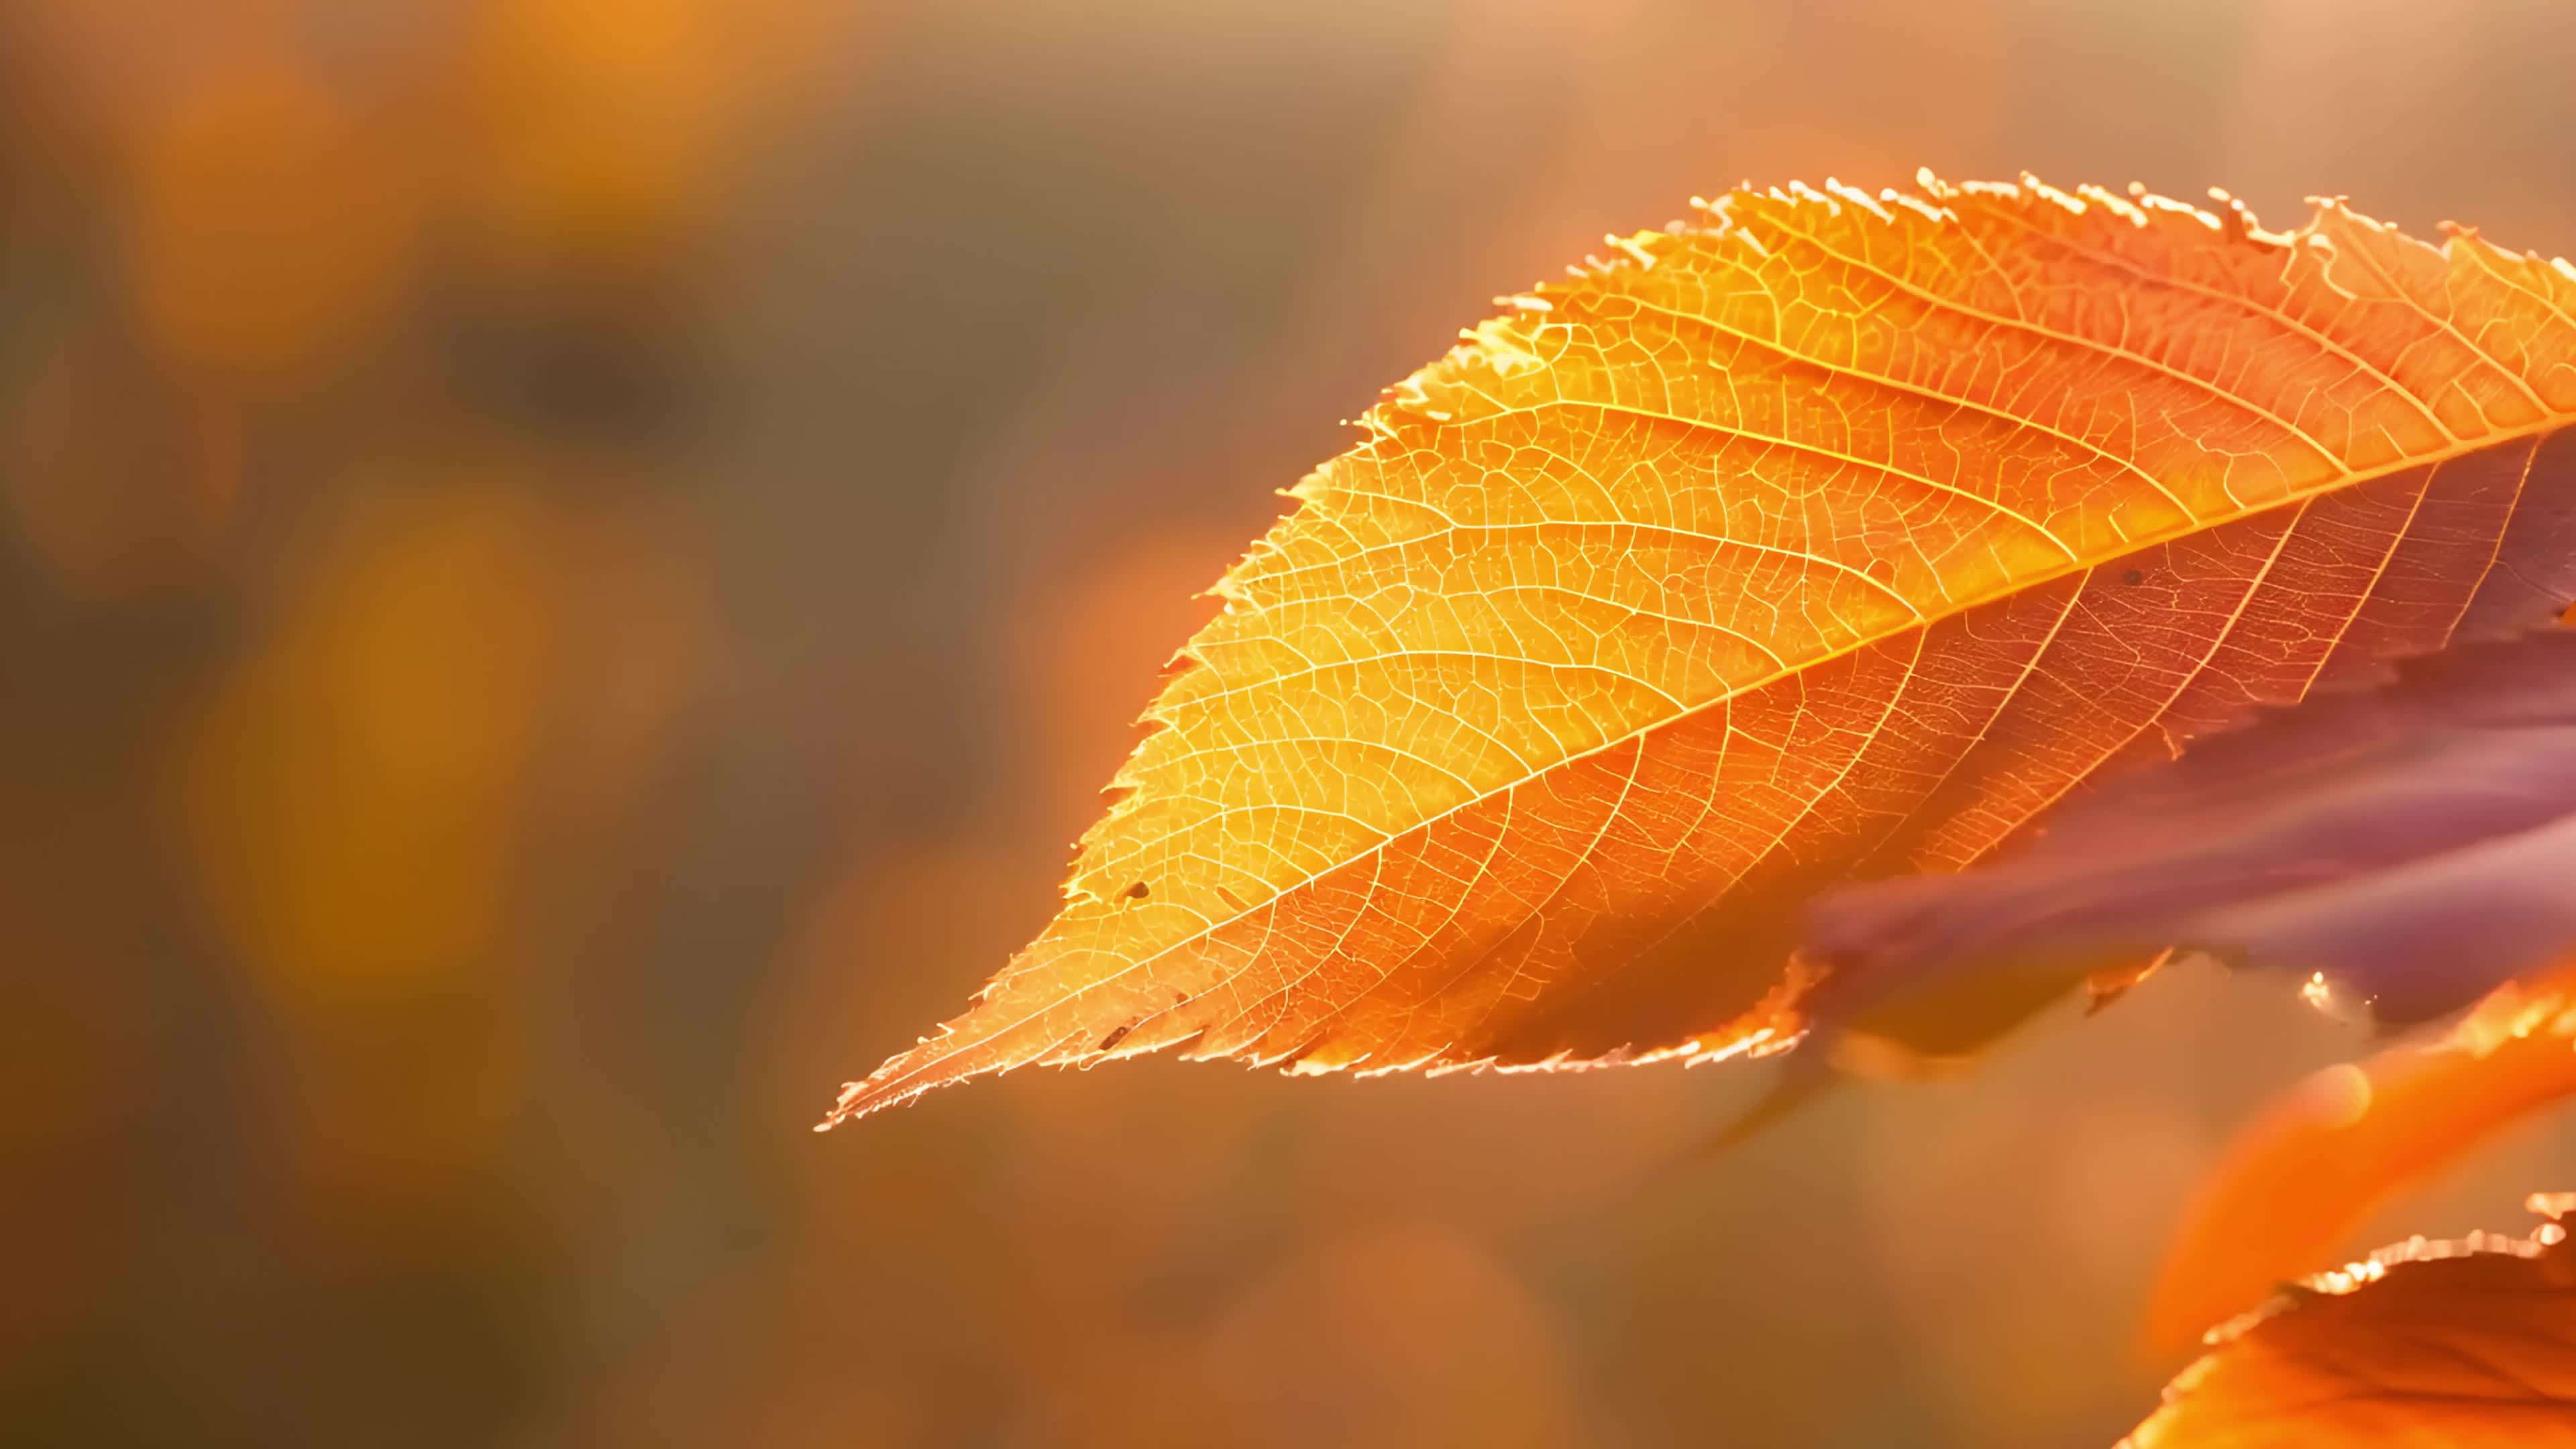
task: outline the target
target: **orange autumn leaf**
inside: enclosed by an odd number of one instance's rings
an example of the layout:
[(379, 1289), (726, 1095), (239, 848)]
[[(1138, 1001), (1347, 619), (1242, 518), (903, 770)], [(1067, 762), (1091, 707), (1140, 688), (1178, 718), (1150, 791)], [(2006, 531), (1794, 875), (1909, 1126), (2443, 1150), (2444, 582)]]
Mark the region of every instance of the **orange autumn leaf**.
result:
[(2278, 1103), (2242, 1134), (2190, 1206), (2159, 1275), (2146, 1324), (2147, 1344), (2158, 1350), (2185, 1346), (2206, 1326), (2262, 1298), (2275, 1283), (2326, 1257), (2370, 1212), (2399, 1190), (2427, 1178), (2531, 1113), (2576, 1094), (2576, 967), (2497, 991), (2433, 1047), (2396, 1046), (2363, 1063), (2327, 1068)]
[[(1797, 906), (1841, 879), (1962, 868), (2008, 846), (2099, 771), (2406, 654), (2551, 618), (2576, 597), (2576, 270), (2458, 234), (2434, 248), (2329, 202), (2296, 233), (2263, 232), (2244, 211), (2038, 184), (1949, 186), (1925, 176), (1917, 193), (1743, 189), (1524, 296), (1383, 398), (1357, 444), (1291, 490), (1299, 505), (1216, 585), (1226, 607), (1180, 654), (1107, 814), (1081, 841), (1061, 915), (955, 1021), (843, 1092), (832, 1121), (980, 1073), (1170, 1049), (1304, 1070), (1551, 1066), (1756, 1050), (1793, 1037), (1805, 973), (1789, 969)], [(2031, 1001), (1913, 1026), (1913, 1049), (1956, 1050)]]
[[(2373, 1449), (2442, 1445), (2460, 1449), (2564, 1449), (2576, 1446), (2576, 1258), (2554, 1221), (2529, 1239), (2475, 1235), (2459, 1243), (2414, 1240), (2308, 1282), (2210, 1335), (2213, 1347), (2166, 1388), (2164, 1404), (2125, 1440), (2121, 1449), (2300, 1449), (2321, 1444)], [(2564, 1209), (2567, 1200), (2535, 1198), (2534, 1206)]]

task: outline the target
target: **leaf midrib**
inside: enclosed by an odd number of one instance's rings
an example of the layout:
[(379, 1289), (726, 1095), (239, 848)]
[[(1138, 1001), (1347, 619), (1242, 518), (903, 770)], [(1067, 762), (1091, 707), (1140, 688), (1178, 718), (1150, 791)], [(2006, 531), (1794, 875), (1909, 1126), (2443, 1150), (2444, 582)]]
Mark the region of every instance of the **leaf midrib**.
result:
[[(2203, 520), (2186, 517), (2182, 525), (2124, 540), (2118, 551), (2090, 559), (2071, 558), (1944, 604), (1886, 630), (1857, 638), (1600, 741), (1429, 814), (1351, 855), (1275, 889), (1271, 895), (1206, 925), (1094, 980), (1050, 998), (1033, 1010), (963, 1041), (953, 1027), (886, 1064), (909, 1063), (902, 1072), (863, 1083), (874, 1106), (912, 1094), (896, 1090), (962, 1051), (1008, 1037), (1037, 1019), (1158, 964), (1172, 955), (1264, 910), (1331, 873), (1349, 867), (1468, 808), (1778, 682), (1982, 606), (2097, 567), (2118, 557), (2313, 500), (2372, 480), (2443, 463), (2523, 439), (2544, 436), (2570, 424), (2565, 415), (2546, 413), (2530, 422), (2367, 470), (2346, 469), (2311, 488)], [(1034, 1061), (1059, 1046), (1070, 1036), (1049, 1043), (1030, 1059)], [(1140, 1026), (1177, 1007), (1140, 1018)]]

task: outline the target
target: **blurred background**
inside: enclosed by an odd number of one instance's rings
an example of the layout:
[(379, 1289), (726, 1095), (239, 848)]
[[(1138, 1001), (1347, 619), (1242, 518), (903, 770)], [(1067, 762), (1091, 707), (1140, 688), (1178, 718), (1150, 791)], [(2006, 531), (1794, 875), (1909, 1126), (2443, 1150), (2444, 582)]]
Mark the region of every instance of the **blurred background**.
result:
[[(821, 1139), (806, 1131), (839, 1084), (925, 1031), (1036, 930), (1164, 658), (1212, 609), (1198, 597), (1374, 397), (1509, 292), (1737, 180), (2011, 176), (2235, 190), (2281, 227), (2324, 191), (2420, 231), (2455, 215), (2509, 246), (2576, 252), (2576, 10), (2552, 0), (1805, 0), (1785, 4), (1579, 0), (0, 0), (0, 1443), (35, 1446), (2107, 1445), (2173, 1368), (2129, 1349), (2162, 1238), (2229, 1129), (2266, 1096), (2364, 1043), (2272, 986), (2175, 971), (2094, 1022), (2054, 1015), (1966, 1083), (1850, 1094), (1711, 1169), (1656, 1174), (1762, 1086), (1760, 1065), (1528, 1078), (1305, 1082), (1164, 1061), (984, 1082)], [(2523, 1130), (2355, 1239), (2521, 1226), (2524, 1191), (2576, 1186), (2576, 1123)]]

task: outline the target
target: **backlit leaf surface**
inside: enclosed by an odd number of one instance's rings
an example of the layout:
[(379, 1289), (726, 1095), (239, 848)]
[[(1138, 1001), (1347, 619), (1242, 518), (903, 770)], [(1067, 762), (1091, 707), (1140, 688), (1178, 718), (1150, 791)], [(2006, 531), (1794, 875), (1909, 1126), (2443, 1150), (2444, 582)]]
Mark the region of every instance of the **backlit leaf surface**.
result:
[(1737, 191), (1670, 230), (1615, 239), (1605, 259), (1518, 299), (1367, 414), (1363, 439), (1292, 490), (1299, 505), (1217, 584), (1225, 609), (1185, 650), (1104, 818), (1081, 841), (1062, 913), (953, 1023), (844, 1091), (833, 1121), (984, 1071), (1168, 1049), (1307, 1069), (1546, 1065), (1733, 1052), (1785, 1039), (1807, 974), (1790, 967), (1797, 906), (1828, 883), (1974, 864), (2100, 771), (2399, 654), (2545, 621), (2576, 596), (2576, 310), (2576, 270), (2459, 235), (2433, 248), (2330, 203), (2295, 234), (2264, 233), (2241, 211), (2024, 184), (1951, 187), (1925, 177), (1918, 192)]
[(2432, 1449), (2568, 1449), (2576, 1444), (2576, 1260), (2556, 1223), (2529, 1239), (2475, 1237), (2458, 1243), (2413, 1241), (2309, 1282), (2213, 1335), (2213, 1349), (2168, 1386), (2164, 1405), (2123, 1442), (2123, 1449)]

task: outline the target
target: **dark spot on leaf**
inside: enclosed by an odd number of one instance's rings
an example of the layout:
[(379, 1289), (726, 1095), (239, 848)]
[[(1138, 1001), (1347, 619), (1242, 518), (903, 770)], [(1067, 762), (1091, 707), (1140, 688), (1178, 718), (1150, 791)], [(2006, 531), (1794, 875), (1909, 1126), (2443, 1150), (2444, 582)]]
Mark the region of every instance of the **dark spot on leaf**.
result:
[(2143, 583), (2145, 575), (2141, 569), (2132, 568), (2126, 571), (2123, 576), (2123, 582), (2128, 585), (2135, 586)]
[(1099, 1044), (1098, 1051), (1106, 1052), (1113, 1049), (1130, 1034), (1135, 1023), (1130, 1023), (1120, 1026), (1107, 1034)]
[(1124, 898), (1134, 900), (1142, 900), (1149, 896), (1149, 886), (1144, 881), (1138, 881), (1127, 888), (1123, 894)]

